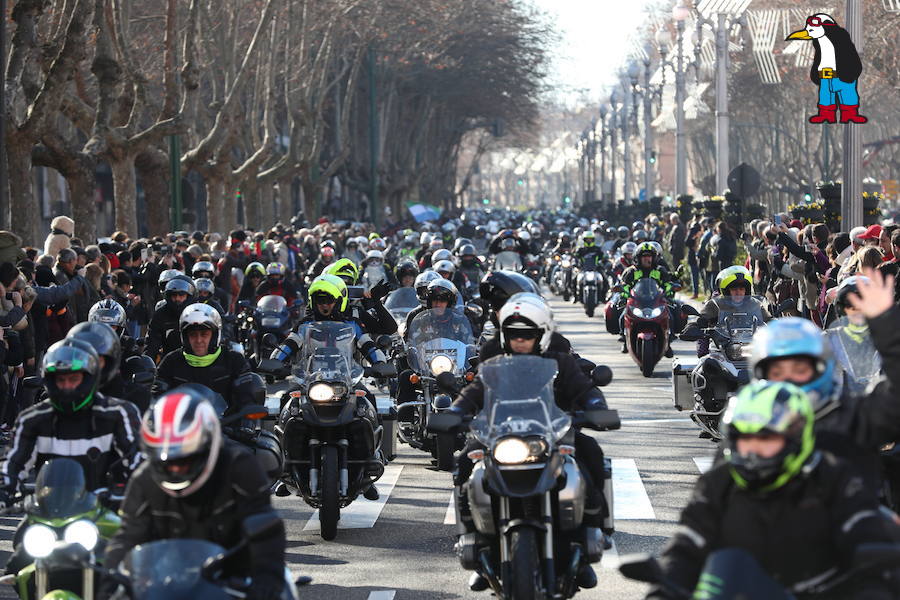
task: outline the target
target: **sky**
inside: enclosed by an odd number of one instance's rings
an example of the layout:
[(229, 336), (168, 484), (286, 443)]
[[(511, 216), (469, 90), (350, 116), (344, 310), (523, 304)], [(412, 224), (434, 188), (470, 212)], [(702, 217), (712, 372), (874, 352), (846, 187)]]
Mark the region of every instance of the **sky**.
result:
[(535, 6), (547, 13), (559, 33), (560, 41), (555, 53), (553, 70), (556, 74), (550, 81), (570, 90), (563, 95), (570, 100), (579, 95), (577, 90), (586, 90), (590, 98), (598, 98), (603, 89), (613, 83), (616, 71), (624, 62), (630, 48), (629, 40), (639, 33), (640, 28), (646, 21), (646, 7), (659, 4), (661, 0), (532, 0)]

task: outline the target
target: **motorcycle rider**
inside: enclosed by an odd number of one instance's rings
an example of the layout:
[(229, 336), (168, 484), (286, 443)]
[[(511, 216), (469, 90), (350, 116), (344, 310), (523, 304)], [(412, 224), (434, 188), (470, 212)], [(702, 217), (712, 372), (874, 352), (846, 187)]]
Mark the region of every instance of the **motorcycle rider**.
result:
[(620, 255), (613, 268), (613, 273), (616, 278), (620, 279), (625, 271), (629, 268), (634, 265), (634, 254), (637, 249), (637, 245), (633, 242), (628, 241), (620, 246)]
[[(633, 287), (642, 279), (649, 278), (654, 280), (659, 284), (668, 300), (673, 300), (674, 294), (671, 285), (673, 279), (667, 269), (659, 264), (659, 254), (651, 242), (644, 242), (638, 246), (635, 255), (635, 264), (627, 269), (623, 274), (621, 280), (622, 293), (620, 297), (619, 315), (620, 331), (624, 332), (624, 308)], [(673, 354), (670, 346), (666, 351), (665, 355), (670, 358)], [(622, 352), (627, 353), (627, 346), (623, 336), (623, 343)]]
[[(210, 392), (199, 386), (177, 387), (159, 398), (144, 418), (141, 430), (141, 445), (147, 459), (135, 472), (129, 482), (120, 513), (123, 523), (106, 547), (104, 567), (115, 569), (131, 549), (138, 545), (161, 539), (190, 538), (210, 541), (229, 549), (244, 541), (242, 525), (248, 517), (262, 513), (274, 512), (270, 504), (269, 483), (254, 457), (240, 448), (225, 444)], [(253, 578), (246, 591), (246, 598), (253, 600), (279, 599), (284, 585), (285, 534), (283, 525), (264, 539), (251, 539), (247, 547), (225, 565), (228, 575)], [(108, 597), (119, 585), (113, 581), (103, 581), (100, 597)]]
[(223, 318), (226, 312), (215, 296), (215, 284), (211, 279), (205, 278), (198, 278), (194, 280), (197, 293), (196, 302), (208, 305), (216, 309)]
[(596, 237), (593, 231), (589, 230), (582, 235), (582, 243), (575, 253), (576, 262), (581, 270), (575, 283), (576, 289), (573, 295), (573, 303), (577, 303), (581, 301), (583, 284), (584, 270), (595, 270), (599, 271), (602, 263), (605, 257), (601, 249), (596, 243)]
[(880, 489), (880, 468), (879, 451), (882, 446), (900, 439), (900, 400), (897, 393), (900, 381), (900, 308), (893, 303), (893, 278), (883, 279), (878, 271), (870, 271), (866, 273), (868, 280), (857, 279), (857, 293), (847, 295), (850, 304), (866, 318), (875, 348), (881, 355), (884, 378), (862, 395), (855, 395), (837, 384), (835, 362), (821, 330), (810, 321), (796, 317), (776, 319), (754, 335), (750, 366), (754, 378), (774, 381), (787, 381), (799, 386), (808, 394), (815, 414), (817, 437), (822, 448), (851, 461), (871, 491)]
[(266, 277), (266, 271), (264, 266), (258, 262), (252, 262), (244, 269), (244, 280), (241, 286), (238, 299), (254, 302), (257, 297), (256, 291), (259, 286)]
[[(700, 311), (700, 316), (697, 320), (697, 326), (701, 328), (708, 328), (718, 323), (720, 310), (732, 311), (737, 307), (745, 307), (747, 312), (759, 312), (766, 323), (771, 320), (771, 316), (759, 299), (751, 296), (752, 290), (752, 276), (747, 268), (739, 265), (734, 265), (721, 270), (715, 279), (720, 296), (712, 298), (706, 301)], [(708, 355), (710, 341), (709, 337), (704, 335), (697, 342), (697, 356), (702, 357)]]
[[(699, 477), (690, 501), (681, 514), (680, 526), (662, 553), (663, 575), (685, 590), (694, 590), (709, 553), (722, 549), (739, 548), (751, 554), (777, 583), (788, 588), (825, 579), (849, 568), (854, 551), (862, 543), (891, 541), (878, 510), (876, 497), (851, 464), (823, 450), (816, 440), (814, 405), (801, 389), (787, 382), (758, 381), (744, 387), (729, 405), (722, 423), (727, 432), (723, 460)], [(842, 585), (832, 598), (894, 599), (890, 584), (871, 572)], [(657, 585), (647, 597), (654, 599), (681, 598)]]
[(25, 471), (33, 466), (37, 469), (47, 461), (59, 457), (73, 458), (83, 467), (89, 491), (106, 486), (110, 469), (118, 465), (116, 477), (126, 477), (140, 460), (137, 436), (133, 423), (133, 416), (124, 402), (112, 401), (98, 390), (102, 377), (99, 357), (96, 351), (83, 341), (64, 339), (52, 345), (44, 356), (41, 373), (48, 398), (20, 412), (13, 427), (11, 443), (0, 465), (1, 484), (0, 503), (9, 504)]
[(463, 274), (471, 285), (481, 281), (485, 274), (485, 269), (478, 258), (474, 244), (463, 244), (459, 250), (459, 264), (458, 271)]
[[(197, 261), (191, 269), (191, 275), (194, 280), (205, 278), (214, 282), (216, 274), (215, 267), (211, 261)], [(224, 290), (214, 285), (214, 296), (220, 307), (229, 305), (229, 294)]]
[(243, 355), (222, 345), (222, 320), (218, 312), (208, 305), (197, 303), (187, 307), (180, 317), (178, 326), (182, 347), (167, 354), (159, 364), (153, 392), (157, 395), (184, 384), (193, 383), (202, 384), (223, 397), (228, 407), (226, 414), (233, 414), (243, 405), (252, 402), (256, 383), (247, 360)]
[(552, 254), (559, 255), (571, 252), (572, 248), (572, 243), (570, 234), (566, 232), (560, 232), (558, 236), (556, 246), (552, 250)]
[[(363, 324), (367, 332), (373, 335), (391, 335), (397, 332), (396, 321), (384, 306), (383, 301), (389, 290), (389, 286), (386, 281), (381, 281), (368, 290), (364, 291), (361, 298), (354, 298), (348, 302), (348, 314)], [(324, 271), (325, 274), (336, 276), (342, 280), (346, 287), (355, 286), (359, 279), (359, 271), (357, 265), (348, 259), (344, 258), (339, 260)]]
[(146, 354), (155, 361), (181, 346), (178, 334), (178, 324), (180, 316), (185, 307), (194, 302), (196, 295), (196, 288), (191, 279), (183, 275), (177, 275), (166, 284), (164, 293), (165, 299), (158, 304), (149, 324)]
[[(393, 365), (387, 363), (384, 355), (360, 321), (347, 314), (348, 294), (346, 285), (342, 279), (334, 275), (324, 274), (310, 284), (308, 301), (310, 309), (302, 324), (315, 321), (333, 321), (346, 323), (354, 329), (356, 350), (370, 361), (375, 374), (380, 377), (389, 377), (396, 376), (396, 370)], [(299, 350), (303, 340), (298, 334), (299, 328), (297, 332), (292, 332), (272, 353), (270, 358), (282, 362), (286, 361)], [(365, 392), (371, 410), (365, 411), (373, 415), (377, 415), (375, 396), (361, 384), (356, 388)], [(373, 484), (364, 493), (364, 497), (370, 500), (378, 500), (378, 491)]]
[(286, 269), (284, 265), (273, 261), (266, 266), (266, 280), (259, 285), (256, 290), (256, 300), (266, 295), (276, 295), (284, 298), (289, 308), (295, 303), (301, 293), (290, 280), (286, 278)]
[(319, 256), (310, 266), (307, 272), (306, 277), (307, 282), (310, 282), (316, 278), (330, 265), (335, 262), (335, 251), (333, 247), (329, 246), (321, 246)]
[(400, 287), (413, 287), (416, 278), (419, 274), (419, 269), (413, 260), (404, 258), (395, 266), (395, 276)]
[[(568, 412), (581, 409), (608, 409), (602, 394), (580, 368), (571, 354), (550, 351), (550, 342), (555, 325), (550, 307), (538, 295), (526, 293), (513, 295), (499, 311), (501, 349), (504, 354), (533, 354), (556, 360), (559, 371), (554, 383), (555, 399), (560, 408)], [(595, 439), (579, 431), (575, 434), (576, 460), (585, 478), (586, 490), (583, 528), (601, 528), (606, 510), (602, 489), (602, 479), (604, 470), (603, 453)], [(457, 496), (460, 518), (460, 530), (462, 534), (475, 532), (465, 489), (474, 464), (467, 454), (481, 447), (477, 440), (471, 438), (459, 457), (453, 483), (461, 489)], [(484, 401), (484, 385), (477, 377), (471, 384), (463, 388), (449, 410), (465, 416), (477, 414), (482, 408)], [(578, 573), (577, 584), (584, 589), (596, 587), (597, 578), (589, 564), (583, 564)], [(487, 589), (488, 581), (477, 571), (469, 580), (470, 589), (477, 591)]]

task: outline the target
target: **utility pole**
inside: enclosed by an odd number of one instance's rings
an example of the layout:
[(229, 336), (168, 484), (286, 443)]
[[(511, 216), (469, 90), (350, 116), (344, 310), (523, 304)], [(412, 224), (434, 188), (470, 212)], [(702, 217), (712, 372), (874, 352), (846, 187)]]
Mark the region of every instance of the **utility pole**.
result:
[(675, 109), (676, 131), (676, 196), (687, 195), (687, 158), (685, 124), (685, 114), (684, 110), (685, 96), (684, 66), (683, 53), (684, 20), (676, 20), (677, 37), (675, 79)]
[[(841, 208), (843, 229), (849, 230), (864, 224), (862, 190), (862, 130), (858, 124), (846, 123), (843, 127), (843, 176)], [(863, 26), (863, 14), (860, 0), (846, 0), (845, 19), (845, 26), (856, 46), (858, 53), (862, 56), (864, 43)]]
[[(177, 134), (169, 136), (170, 181), (170, 198), (172, 231), (176, 231), (181, 230), (183, 213), (181, 175), (181, 168), (180, 159), (181, 155), (180, 136)], [(233, 193), (229, 189), (226, 193)], [(244, 209), (246, 215), (246, 207)]]
[(376, 60), (374, 47), (370, 47), (368, 53), (369, 112), (370, 164), (371, 185), (370, 190), (370, 205), (373, 222), (378, 229), (382, 220), (379, 208), (378, 195), (379, 186), (377, 169), (379, 160), (378, 153), (378, 142), (379, 132), (377, 111), (376, 82)]
[(730, 170), (729, 161), (729, 124), (727, 79), (729, 58), (728, 46), (730, 28), (726, 21), (728, 16), (723, 12), (719, 12), (717, 16), (716, 38), (716, 191), (717, 195), (723, 193), (727, 187), (727, 178)]
[(648, 51), (644, 60), (643, 99), (644, 146), (644, 188), (648, 199), (654, 195), (654, 165), (651, 161), (651, 157), (654, 151), (653, 144), (653, 135), (651, 123), (652, 111), (652, 95), (650, 89), (650, 55)]

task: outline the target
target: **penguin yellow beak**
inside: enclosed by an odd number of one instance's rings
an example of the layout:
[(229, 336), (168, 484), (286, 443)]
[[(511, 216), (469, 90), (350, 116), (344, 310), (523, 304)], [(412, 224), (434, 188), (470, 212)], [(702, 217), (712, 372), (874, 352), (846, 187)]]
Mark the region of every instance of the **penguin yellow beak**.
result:
[(803, 30), (796, 31), (792, 33), (787, 37), (785, 41), (790, 40), (811, 40), (813, 39), (805, 29), (801, 29)]

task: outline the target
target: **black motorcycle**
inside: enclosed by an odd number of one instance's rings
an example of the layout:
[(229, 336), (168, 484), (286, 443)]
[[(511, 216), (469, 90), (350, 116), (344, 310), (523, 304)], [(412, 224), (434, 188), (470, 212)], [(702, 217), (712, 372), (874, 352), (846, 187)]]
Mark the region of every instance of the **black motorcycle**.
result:
[[(355, 332), (348, 323), (320, 321), (303, 324), (298, 333), (302, 339), (301, 354), (290, 378), (293, 385), (281, 396), (282, 409), (275, 429), (285, 449), (286, 463), (284, 481), (291, 492), (301, 495), (310, 506), (318, 509), (322, 539), (331, 540), (335, 538), (341, 508), (347, 506), (383, 475), (385, 460), (381, 450), (383, 430), (377, 419), (375, 408), (365, 398), (366, 392), (358, 386), (366, 371), (353, 359)], [(271, 360), (261, 362), (261, 369), (271, 368)]]
[(260, 360), (268, 358), (273, 350), (290, 334), (294, 318), (302, 305), (288, 308), (287, 303), (283, 297), (275, 295), (268, 295), (260, 297), (254, 306), (247, 300), (238, 301), (238, 305), (245, 310), (237, 317), (238, 341), (243, 344), (248, 359), (253, 364), (259, 364)]
[[(465, 488), (477, 534), (462, 534), (457, 548), (463, 569), (477, 570), (486, 578), (495, 594), (503, 600), (561, 599), (572, 597), (577, 591), (576, 576), (583, 564), (600, 561), (605, 538), (600, 528), (583, 528), (585, 481), (574, 458), (574, 425), (601, 431), (618, 429), (620, 425), (617, 411), (606, 410), (577, 413), (574, 419), (559, 408), (555, 402), (553, 384), (558, 372), (556, 361), (532, 355), (497, 356), (481, 364), (479, 376), (484, 386), (484, 407), (471, 422), (471, 433), (485, 448), (468, 453), (475, 464)], [(456, 413), (444, 413), (433, 418), (432, 429), (448, 431), (460, 426), (463, 418)]]

